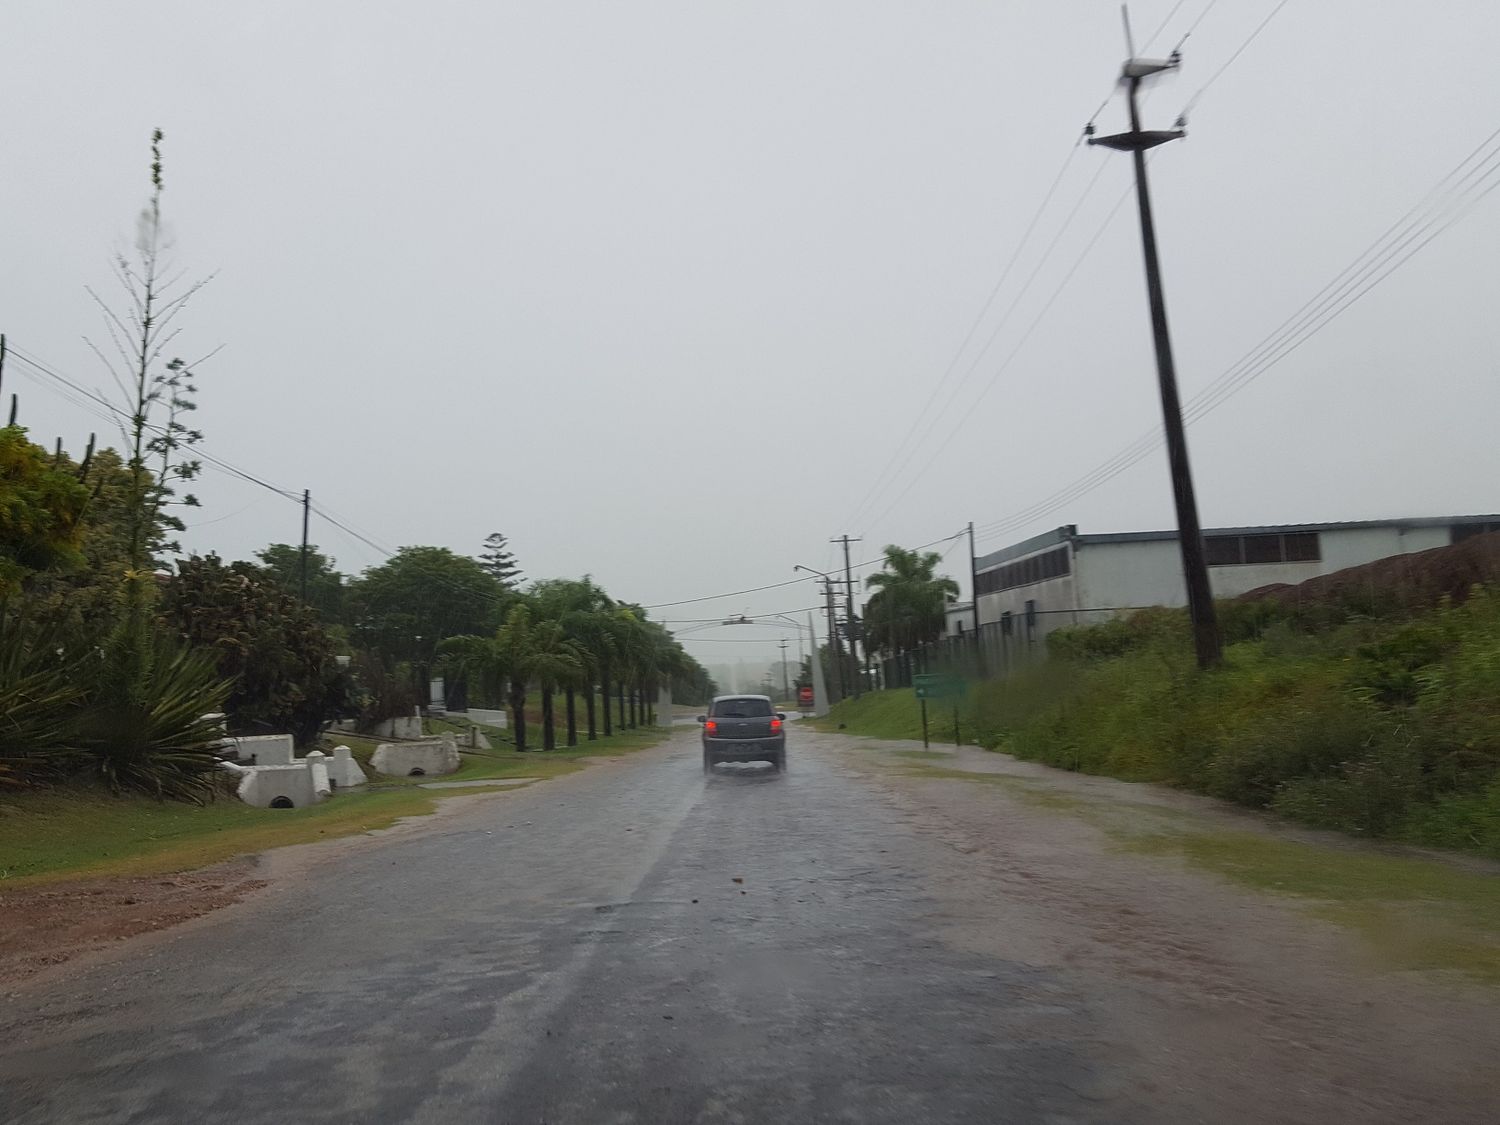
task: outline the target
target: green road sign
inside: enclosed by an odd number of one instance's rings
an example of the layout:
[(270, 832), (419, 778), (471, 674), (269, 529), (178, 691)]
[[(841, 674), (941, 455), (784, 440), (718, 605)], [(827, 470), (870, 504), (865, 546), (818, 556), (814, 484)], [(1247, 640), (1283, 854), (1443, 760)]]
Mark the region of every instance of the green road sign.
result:
[(914, 674), (913, 681), (916, 697), (921, 700), (950, 698), (963, 695), (965, 691), (965, 681), (960, 677), (944, 673)]

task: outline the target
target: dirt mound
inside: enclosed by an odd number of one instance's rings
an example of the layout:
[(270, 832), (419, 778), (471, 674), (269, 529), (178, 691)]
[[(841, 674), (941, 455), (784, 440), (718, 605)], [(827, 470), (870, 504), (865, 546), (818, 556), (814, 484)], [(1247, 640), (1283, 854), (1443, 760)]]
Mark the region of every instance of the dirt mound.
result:
[(1238, 599), (1246, 601), (1268, 600), (1294, 606), (1336, 605), (1350, 607), (1417, 610), (1434, 606), (1447, 596), (1457, 603), (1466, 599), (1475, 584), (1493, 586), (1500, 583), (1500, 531), (1473, 537), (1457, 544), (1409, 554), (1396, 555), (1307, 580), (1299, 584), (1272, 584), (1247, 592)]

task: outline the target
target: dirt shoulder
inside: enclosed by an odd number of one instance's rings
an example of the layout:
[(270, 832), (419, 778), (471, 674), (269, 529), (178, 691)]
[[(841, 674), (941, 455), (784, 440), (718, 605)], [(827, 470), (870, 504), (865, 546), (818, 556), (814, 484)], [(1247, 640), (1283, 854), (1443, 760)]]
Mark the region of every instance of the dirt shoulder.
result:
[(11, 985), (66, 963), (83, 954), (150, 932), (162, 930), (236, 902), (267, 884), (258, 875), (255, 857), (247, 857), (195, 871), (156, 876), (85, 879), (0, 892), (0, 947), (7, 952), (0, 964), (0, 987)]
[[(491, 804), (540, 782), (505, 778), (506, 784), (436, 789), (412, 787), (401, 793), (417, 803), (396, 805), (375, 817), (356, 817), (347, 824), (318, 822), (311, 829), (286, 833), (282, 844), (269, 834), (246, 835), (244, 853), (198, 866), (175, 850), (140, 861), (167, 865), (166, 869), (83, 876), (72, 875), (0, 885), (0, 990), (42, 984), (79, 963), (114, 955), (128, 942), (142, 940), (243, 902), (249, 905), (258, 891), (372, 843), (448, 831), (468, 817), (482, 814)], [(579, 758), (569, 770), (544, 779), (560, 786), (593, 770), (621, 768), (641, 750), (624, 756)], [(209, 854), (215, 859), (227, 849), (220, 847)], [(338, 799), (318, 808), (334, 808)]]

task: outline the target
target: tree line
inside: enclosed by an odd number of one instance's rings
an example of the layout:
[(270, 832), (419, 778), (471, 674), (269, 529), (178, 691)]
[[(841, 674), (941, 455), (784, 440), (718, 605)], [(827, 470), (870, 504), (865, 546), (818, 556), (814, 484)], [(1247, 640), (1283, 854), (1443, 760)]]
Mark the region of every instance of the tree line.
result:
[[(554, 698), (562, 694), (569, 746), (578, 739), (576, 703), (584, 701), (586, 738), (647, 722), (659, 687), (668, 683), (683, 702), (699, 703), (714, 691), (705, 672), (644, 609), (612, 597), (589, 578), (525, 582), (502, 534), (490, 535), (476, 559), (436, 546), (411, 546), (357, 576), (342, 575), (321, 551), (290, 546), (272, 543), (251, 560), (227, 562), (216, 555), (177, 557), (182, 510), (198, 504), (185, 488), (202, 468), (195, 450), (205, 435), (189, 424), (199, 395), (197, 365), (174, 355), (178, 317), (210, 278), (190, 283), (169, 259), (164, 235), (162, 133), (151, 139), (150, 188), (132, 249), (111, 263), (122, 295), (114, 304), (96, 294), (106, 331), (95, 349), (119, 390), (120, 447), (96, 449), (91, 436), (81, 457), (34, 443), (12, 409), (0, 438), (0, 787), (88, 782), (170, 798), (206, 801), (220, 789), (215, 751), (223, 734), (291, 732), (302, 746), (314, 741), (332, 720), (346, 717), (366, 725), (412, 711), (430, 674), (445, 674), (461, 698), (510, 707), (517, 749), (528, 749), (528, 691), (540, 692), (543, 749), (556, 746)], [(0, 386), (6, 347), (0, 336)]]

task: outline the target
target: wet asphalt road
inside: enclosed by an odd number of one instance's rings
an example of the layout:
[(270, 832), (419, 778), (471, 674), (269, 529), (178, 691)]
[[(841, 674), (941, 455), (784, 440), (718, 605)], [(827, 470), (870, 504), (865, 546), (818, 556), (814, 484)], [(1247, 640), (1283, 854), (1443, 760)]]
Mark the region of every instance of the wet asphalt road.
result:
[(1093, 1045), (1101, 1037), (1086, 995), (1055, 973), (946, 946), (927, 874), (955, 855), (921, 838), (877, 794), (806, 745), (811, 736), (793, 730), (787, 775), (729, 766), (703, 778), (693, 731), (678, 731), (669, 746), (473, 805), (429, 830), (341, 852), (231, 909), (141, 948), (133, 961), (100, 963), (10, 999), (0, 1017), (0, 1119), (10, 1122), (507, 1122), (1042, 1122), (1150, 1120), (1107, 1092), (1118, 1088)]

